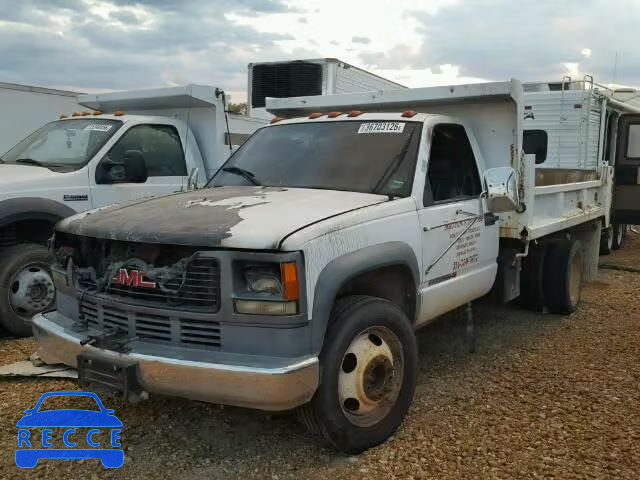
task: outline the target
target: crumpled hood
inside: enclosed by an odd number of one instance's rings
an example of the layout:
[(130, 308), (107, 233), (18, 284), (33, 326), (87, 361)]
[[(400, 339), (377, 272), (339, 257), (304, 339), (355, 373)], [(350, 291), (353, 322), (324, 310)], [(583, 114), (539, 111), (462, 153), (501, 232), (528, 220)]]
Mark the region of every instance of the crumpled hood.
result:
[(330, 217), (359, 208), (387, 201), (387, 196), (351, 192), (290, 188), (240, 186), (212, 188), (123, 204), (87, 212), (73, 216), (59, 223), (56, 230), (78, 235), (118, 240), (179, 245), (260, 249), (277, 249), (286, 236), (309, 225)]

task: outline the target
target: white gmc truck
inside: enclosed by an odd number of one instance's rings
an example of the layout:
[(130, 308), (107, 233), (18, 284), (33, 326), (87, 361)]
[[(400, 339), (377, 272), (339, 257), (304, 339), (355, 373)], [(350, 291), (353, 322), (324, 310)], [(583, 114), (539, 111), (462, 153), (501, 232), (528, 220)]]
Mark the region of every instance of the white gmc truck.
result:
[(596, 275), (601, 228), (610, 211), (613, 168), (605, 162), (549, 172), (536, 171), (535, 156), (522, 153), (524, 107), (522, 85), (514, 80), (510, 82), (317, 97), (267, 100), (267, 107), (278, 116), (251, 136), (203, 189), (111, 207), (68, 218), (58, 224), (51, 245), (54, 279), (58, 289), (57, 308), (34, 317), (33, 327), (43, 361), (77, 366), (81, 384), (89, 388), (106, 388), (134, 401), (155, 393), (273, 411), (295, 409), (300, 419), (337, 449), (357, 453), (387, 439), (400, 424), (412, 400), (417, 374), (416, 330), (444, 313), (465, 305), (493, 291), (502, 302), (518, 297), (526, 307), (568, 315), (578, 306), (582, 283)]
[(204, 184), (228, 157), (231, 151), (266, 121), (225, 114), (224, 92), (211, 86), (187, 85), (188, 86), (79, 96), (78, 101), (87, 111), (71, 112), (37, 130), (0, 157), (0, 325), (16, 336), (31, 335), (31, 317), (54, 304), (55, 291), (49, 270), (46, 244), (56, 222), (76, 213), (128, 200), (171, 193)]

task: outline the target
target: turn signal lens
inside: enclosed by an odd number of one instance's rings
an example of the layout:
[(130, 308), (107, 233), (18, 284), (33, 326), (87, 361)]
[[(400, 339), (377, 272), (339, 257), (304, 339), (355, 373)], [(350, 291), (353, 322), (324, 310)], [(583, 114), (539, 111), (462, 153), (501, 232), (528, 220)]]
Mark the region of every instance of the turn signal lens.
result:
[(284, 302), (280, 301), (243, 300), (242, 300), (235, 300), (235, 312), (242, 314), (265, 315), (294, 315), (298, 313), (297, 302), (293, 301), (288, 301)]
[(285, 300), (297, 300), (299, 297), (299, 283), (296, 262), (288, 262), (281, 264), (281, 276), (283, 288), (283, 296)]

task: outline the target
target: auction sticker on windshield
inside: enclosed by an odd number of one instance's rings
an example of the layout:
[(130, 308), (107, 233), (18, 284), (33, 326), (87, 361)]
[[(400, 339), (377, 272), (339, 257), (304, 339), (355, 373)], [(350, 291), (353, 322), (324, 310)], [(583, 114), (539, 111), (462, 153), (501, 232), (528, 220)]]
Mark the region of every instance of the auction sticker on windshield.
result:
[(359, 129), (357, 133), (359, 134), (368, 133), (402, 133), (404, 129), (405, 122), (368, 122), (360, 125)]
[(107, 132), (112, 129), (112, 125), (102, 124), (88, 124), (90, 125), (85, 126), (84, 130), (93, 131), (98, 131)]

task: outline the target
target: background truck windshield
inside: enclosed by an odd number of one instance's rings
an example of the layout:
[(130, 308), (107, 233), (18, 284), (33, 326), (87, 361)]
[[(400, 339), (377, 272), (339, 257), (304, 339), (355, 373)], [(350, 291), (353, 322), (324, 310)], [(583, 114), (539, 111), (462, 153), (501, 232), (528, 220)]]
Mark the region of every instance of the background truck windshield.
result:
[(242, 185), (253, 184), (259, 185), (339, 190), (402, 196), (410, 196), (422, 124), (418, 122), (384, 121), (335, 121), (327, 122), (288, 124), (264, 128), (256, 132), (227, 162), (212, 179), (210, 186)]
[(40, 165), (55, 170), (68, 171), (78, 169), (88, 162), (92, 157), (107, 141), (123, 123), (119, 121), (93, 118), (79, 119), (55, 121), (46, 125), (23, 140), (1, 157), (2, 163)]

